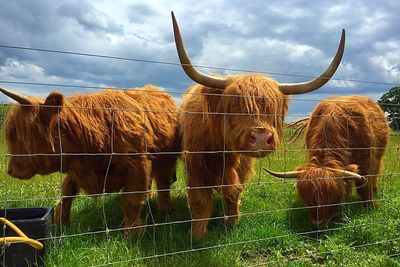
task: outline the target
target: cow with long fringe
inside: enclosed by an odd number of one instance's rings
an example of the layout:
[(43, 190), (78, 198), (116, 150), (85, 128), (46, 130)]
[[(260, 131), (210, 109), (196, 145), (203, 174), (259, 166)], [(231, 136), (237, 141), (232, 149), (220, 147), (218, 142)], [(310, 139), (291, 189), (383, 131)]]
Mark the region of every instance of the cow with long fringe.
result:
[(91, 94), (79, 94), (67, 97), (58, 92), (51, 92), (45, 100), (23, 96), (0, 87), (0, 91), (18, 102), (7, 114), (5, 126), (5, 134), (9, 158), (8, 175), (22, 179), (28, 179), (37, 174), (46, 175), (55, 172), (66, 173), (61, 190), (62, 197), (55, 211), (55, 223), (69, 224), (72, 201), (81, 189), (88, 194), (95, 195), (123, 190), (122, 205), (125, 217), (126, 233), (133, 227), (135, 234), (140, 233), (140, 213), (146, 193), (150, 187), (153, 176), (158, 187), (157, 204), (159, 209), (168, 209), (171, 205), (169, 189), (172, 182), (176, 179), (175, 166), (178, 156), (171, 153), (179, 150), (179, 143), (176, 129), (177, 109), (174, 101), (171, 96), (156, 87), (148, 85), (142, 88), (123, 90), (106, 90)]
[(344, 49), (344, 29), (338, 50), (332, 62), (326, 71), (320, 76), (309, 82), (289, 84), (280, 83), (262, 74), (253, 74), (231, 75), (225, 77), (217, 76), (212, 76), (202, 73), (192, 66), (185, 50), (176, 19), (172, 13), (175, 41), (178, 53), (183, 69), (190, 78), (199, 84), (191, 87), (183, 98), (179, 113), (178, 124), (184, 154), (185, 170), (187, 170), (188, 196), (192, 218), (192, 233), (195, 238), (202, 238), (207, 232), (207, 225), (213, 209), (213, 191), (219, 191), (222, 195), (226, 205), (225, 214), (228, 224), (234, 224), (238, 222), (240, 197), (245, 182), (253, 172), (255, 158), (263, 157), (278, 148), (282, 135), (283, 121), (288, 109), (289, 95), (306, 93), (317, 89), (324, 85), (333, 75), (340, 63)]
[(387, 144), (389, 129), (387, 120), (381, 108), (369, 98), (364, 96), (345, 96), (329, 98), (319, 103), (312, 112), (311, 117), (299, 125), (300, 132), (295, 133), (297, 138), (306, 128), (305, 145), (308, 155), (308, 161), (306, 165), (294, 171), (281, 173), (267, 170), (272, 175), (283, 178), (297, 178), (297, 189), (302, 200), (308, 208), (310, 222), (316, 227), (328, 223), (332, 217), (336, 215), (345, 199), (350, 195), (354, 182), (363, 203), (367, 206), (374, 208), (377, 204), (373, 197), (377, 190), (377, 178), (381, 171), (382, 159)]

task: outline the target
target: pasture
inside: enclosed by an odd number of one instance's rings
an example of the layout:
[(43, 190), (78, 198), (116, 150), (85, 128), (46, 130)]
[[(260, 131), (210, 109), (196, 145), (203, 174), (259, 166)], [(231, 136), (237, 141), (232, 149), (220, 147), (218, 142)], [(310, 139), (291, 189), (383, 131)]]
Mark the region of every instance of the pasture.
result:
[[(120, 194), (111, 194), (94, 198), (82, 194), (73, 202), (71, 226), (61, 230), (50, 240), (51, 248), (45, 259), (47, 266), (100, 266), (104, 265), (127, 266), (310, 266), (318, 265), (335, 266), (400, 266), (400, 176), (399, 137), (392, 133), (384, 159), (384, 170), (379, 179), (379, 191), (376, 197), (381, 205), (375, 210), (369, 210), (363, 207), (354, 189), (351, 198), (343, 204), (342, 212), (327, 227), (312, 229), (308, 221), (307, 212), (297, 195), (294, 180), (284, 180), (275, 178), (262, 171), (262, 167), (267, 167), (278, 171), (291, 170), (305, 162), (305, 152), (302, 146), (302, 137), (294, 144), (282, 144), (279, 151), (257, 162), (257, 173), (249, 182), (244, 192), (241, 207), (241, 221), (234, 227), (229, 227), (223, 218), (224, 209), (221, 197), (215, 196), (213, 217), (210, 221), (208, 235), (200, 241), (192, 239), (190, 233), (190, 213), (187, 202), (185, 186), (185, 163), (179, 160), (178, 173), (178, 180), (173, 186), (173, 209), (167, 213), (157, 213), (155, 207), (155, 194), (150, 198), (142, 212), (142, 218), (146, 218), (147, 227), (140, 238), (131, 237), (125, 238), (121, 229), (123, 225), (123, 216), (120, 206)], [(5, 145), (1, 136), (0, 207), (54, 206), (60, 194), (60, 186), (63, 175), (58, 173), (44, 177), (36, 176), (26, 182), (7, 176), (7, 164)], [(293, 132), (287, 129), (286, 137)]]

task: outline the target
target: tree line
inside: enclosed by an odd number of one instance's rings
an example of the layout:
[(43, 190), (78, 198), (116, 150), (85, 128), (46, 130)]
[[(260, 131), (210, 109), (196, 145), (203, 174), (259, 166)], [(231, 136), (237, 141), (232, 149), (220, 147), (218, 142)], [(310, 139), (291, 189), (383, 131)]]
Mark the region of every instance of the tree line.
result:
[(393, 87), (378, 100), (378, 103), (383, 110), (384, 110), (389, 122), (390, 126), (393, 130), (399, 130), (400, 128), (400, 87)]

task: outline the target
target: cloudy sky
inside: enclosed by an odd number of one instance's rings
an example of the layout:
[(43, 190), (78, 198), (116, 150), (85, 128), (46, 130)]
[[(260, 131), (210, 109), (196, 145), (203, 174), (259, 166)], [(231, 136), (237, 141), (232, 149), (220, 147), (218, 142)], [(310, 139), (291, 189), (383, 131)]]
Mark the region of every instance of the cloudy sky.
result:
[[(148, 83), (160, 86), (173, 93), (178, 102), (182, 92), (193, 83), (184, 73), (180, 66), (139, 61), (93, 57), (17, 49), (8, 47), (13, 46), (54, 50), (172, 63), (178, 62), (173, 39), (170, 11), (174, 11), (180, 26), (187, 50), (194, 64), (265, 72), (277, 80), (283, 82), (301, 82), (309, 79), (300, 76), (317, 76), (325, 69), (336, 52), (342, 27), (346, 29), (346, 48), (344, 58), (334, 77), (339, 79), (330, 82), (320, 90), (314, 93), (293, 97), (289, 112), (293, 116), (308, 114), (316, 101), (332, 95), (361, 94), (377, 99), (390, 88), (400, 84), (400, 15), (400, 0), (388, 1), (241, 1), (237, 0), (189, 1), (151, 1), (119, 0), (79, 1), (27, 0), (23, 1), (3, 1), (0, 11), (0, 86), (12, 89), (23, 94), (44, 97), (53, 90), (61, 91), (68, 95), (78, 92), (89, 92), (97, 90), (89, 87), (140, 87)], [(241, 73), (225, 70), (201, 69), (205, 73), (234, 74)], [(52, 84), (38, 86), (24, 83)], [(1, 96), (0, 101), (10, 101), (6, 97)], [(69, 86), (57, 88), (56, 84)]]

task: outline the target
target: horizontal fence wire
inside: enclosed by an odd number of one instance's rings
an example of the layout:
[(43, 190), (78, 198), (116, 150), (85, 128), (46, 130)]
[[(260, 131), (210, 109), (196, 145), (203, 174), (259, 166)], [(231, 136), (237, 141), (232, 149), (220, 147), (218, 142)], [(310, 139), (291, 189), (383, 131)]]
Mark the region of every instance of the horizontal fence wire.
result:
[[(198, 252), (203, 251), (209, 249), (216, 249), (225, 247), (229, 246), (233, 246), (247, 244), (255, 242), (261, 242), (275, 239), (279, 239), (286, 238), (292, 236), (291, 233), (287, 235), (282, 235), (278, 236), (261, 238), (253, 240), (248, 240), (236, 242), (225, 244), (219, 244), (214, 246), (206, 247), (201, 247), (193, 249), (174, 252), (165, 253), (161, 254), (148, 256), (132, 259), (101, 264), (99, 265), (93, 265), (96, 266), (105, 266), (115, 264), (119, 264), (146, 260), (158, 257), (172, 256), (181, 254)], [(288, 259), (283, 258), (280, 260), (291, 260), (298, 259), (306, 257), (315, 256), (323, 254), (332, 253), (347, 249), (354, 249), (361, 248), (366, 246), (382, 244), (383, 243), (396, 241), (400, 239), (400, 237), (386, 240), (378, 241), (366, 244), (359, 245), (355, 245), (341, 249), (325, 251), (326, 252), (315, 253), (291, 257)], [(335, 228), (322, 229), (317, 232), (324, 233), (328, 232), (365, 226), (370, 226), (382, 224), (390, 223), (390, 221), (382, 221), (376, 222), (376, 221), (372, 223), (346, 226)], [(61, 236), (57, 237), (47, 238), (38, 239), (38, 241), (43, 241), (53, 239), (60, 239), (68, 237), (78, 237), (82, 235), (69, 235), (67, 236)], [(112, 229), (108, 229), (107, 231), (101, 231), (86, 233), (84, 234), (101, 234), (106, 233), (108, 234), (116, 230)], [(309, 231), (307, 232), (297, 233), (293, 235), (301, 236), (315, 233), (315, 231)], [(248, 266), (259, 266), (268, 263), (268, 264), (277, 263), (277, 261), (271, 261), (258, 264)], [(392, 256), (397, 256), (397, 254), (393, 254)]]
[[(106, 90), (110, 89), (115, 90), (125, 90), (134, 89), (138, 91), (142, 91), (146, 92), (145, 89), (138, 88), (116, 87), (101, 86), (79, 85), (68, 84), (44, 83), (32, 82), (16, 81), (12, 81), (0, 80), (0, 83), (9, 84), (33, 85), (36, 86), (46, 86), (59, 87), (72, 88), (93, 89)], [(246, 99), (247, 98), (270, 99), (276, 99), (276, 97), (271, 96), (267, 97), (261, 96), (246, 96), (234, 94), (225, 94), (227, 93), (222, 94), (208, 93), (202, 92), (200, 93), (188, 91), (184, 91), (169, 89), (164, 89), (166, 93), (182, 95), (197, 95), (210, 96), (229, 97), (242, 98)], [(313, 99), (303, 98), (295, 95), (290, 98), (292, 101), (317, 102), (321, 101), (321, 99)], [(380, 105), (387, 106), (395, 106), (398, 104), (392, 103), (380, 103)], [(334, 99), (328, 100), (332, 102), (338, 101)], [(400, 86), (400, 84), (393, 84), (393, 86)], [(298, 115), (304, 116), (304, 114), (297, 114)], [(295, 116), (296, 114), (291, 114), (291, 116)]]
[[(143, 59), (137, 58), (121, 57), (109, 55), (104, 55), (88, 53), (80, 52), (69, 51), (50, 49), (36, 48), (30, 47), (16, 46), (0, 44), (0, 48), (23, 50), (52, 53), (89, 57), (95, 57), (99, 58), (119, 60), (126, 61), (132, 61), (142, 63), (161, 64), (165, 65), (180, 66), (191, 65), (189, 64), (183, 64), (175, 62), (171, 62), (156, 60)], [(220, 67), (214, 66), (192, 64), (191, 66), (196, 67), (215, 70), (232, 71), (238, 72), (257, 73), (263, 73), (282, 76), (308, 78), (314, 79), (320, 76), (307, 75), (290, 73), (284, 73), (272, 71), (260, 70), (256, 70), (237, 68)], [(344, 81), (360, 83), (373, 84), (385, 85), (394, 86), (399, 86), (399, 83), (392, 83), (377, 81), (371, 81), (354, 79), (350, 79), (338, 78), (332, 77), (331, 80)]]
[[(103, 230), (93, 231), (64, 235), (45, 238), (37, 238), (38, 241), (52, 240), (56, 239), (80, 237), (83, 236), (101, 234), (123, 231), (129, 229), (145, 228), (167, 226), (177, 224), (186, 224), (190, 223), (194, 221), (217, 220), (227, 220), (225, 219), (236, 217), (236, 215), (226, 215), (220, 216), (206, 218), (192, 219), (164, 222), (155, 222), (151, 224), (147, 225), (129, 227), (107, 228)], [(255, 212), (243, 212), (239, 215), (242, 217), (262, 215), (271, 213), (275, 213), (296, 211), (307, 210), (315, 208), (341, 206), (339, 207), (349, 206), (357, 204), (364, 204), (372, 201), (366, 200), (368, 201), (351, 201), (340, 203), (334, 204), (313, 206), (301, 207), (286, 208)], [(307, 234), (314, 233), (318, 233), (322, 231), (333, 231), (338, 229), (336, 228), (328, 228), (320, 230), (321, 229), (304, 232), (293, 234), (294, 236)], [(388, 199), (374, 199), (382, 203), (395, 200), (400, 200), (400, 197), (395, 197)], [(345, 225), (345, 223), (335, 222), (333, 224), (341, 225)], [(396, 218), (393, 222), (399, 222)]]
[[(177, 252), (165, 253), (160, 255), (148, 256), (129, 260), (102, 264), (94, 266), (106, 266), (112, 264), (118, 264), (146, 260), (157, 257), (161, 257), (177, 255), (186, 253), (190, 253), (203, 251), (209, 249), (215, 249), (222, 248), (230, 246), (241, 245), (257, 242), (267, 241), (275, 239), (280, 239), (285, 238), (291, 236), (290, 234), (284, 235), (248, 240), (230, 243), (224, 244), (220, 244), (213, 246), (196, 248)], [(383, 224), (388, 223), (388, 221), (382, 221), (378, 222), (374, 222), (369, 224), (362, 224), (355, 226), (348, 226), (337, 228), (331, 228), (317, 231), (320, 233), (324, 233), (337, 230), (341, 230), (351, 228), (363, 226), (367, 226)], [(393, 239), (376, 242), (358, 246), (354, 246), (354, 248), (363, 247), (363, 246), (379, 244), (384, 243), (385, 241), (389, 242), (393, 240), (398, 240), (397, 238)], [(298, 236), (312, 234), (316, 231), (309, 231), (307, 232), (299, 233)], [(277, 261), (266, 262), (267, 263), (273, 263)], [(335, 251), (340, 251), (339, 249)], [(316, 254), (311, 254), (314, 255)]]
[[(89, 197), (112, 196), (135, 194), (140, 193), (163, 192), (171, 191), (172, 192), (179, 192), (184, 190), (195, 189), (212, 189), (217, 190), (225, 188), (232, 187), (232, 185), (215, 185), (211, 186), (205, 186), (183, 187), (167, 189), (156, 189), (140, 191), (114, 192), (105, 192), (93, 194), (87, 194), (81, 195), (79, 194), (66, 196), (63, 198), (74, 198), (81, 197), (85, 198)], [(284, 185), (293, 184), (297, 181), (293, 180), (279, 180), (275, 181), (270, 181), (250, 182), (236, 184), (242, 186), (250, 186), (273, 185)], [(50, 200), (54, 200), (58, 199), (58, 196), (52, 196), (54, 197), (38, 198), (22, 198), (10, 200), (1, 200), (0, 203), (11, 202), (25, 202), (29, 200), (36, 201)], [(400, 171), (399, 173), (382, 174), (379, 176), (383, 179), (392, 179), (392, 175), (400, 175)], [(345, 204), (348, 203), (356, 204), (357, 203), (365, 203), (370, 201), (353, 201), (351, 202), (346, 202), (335, 204), (331, 204), (332, 206)], [(310, 181), (318, 181), (325, 178), (321, 177), (316, 177), (318, 178), (310, 179)], [(318, 205), (316, 206), (308, 206), (308, 208), (330, 206), (328, 205)], [(349, 176), (344, 176), (336, 178), (344, 180), (351, 177)], [(385, 178), (385, 176), (390, 176), (390, 178)], [(368, 175), (364, 176), (368, 178)], [(291, 209), (285, 209), (288, 211)], [(380, 200), (385, 200), (384, 198)], [(296, 207), (292, 209), (297, 209)]]

